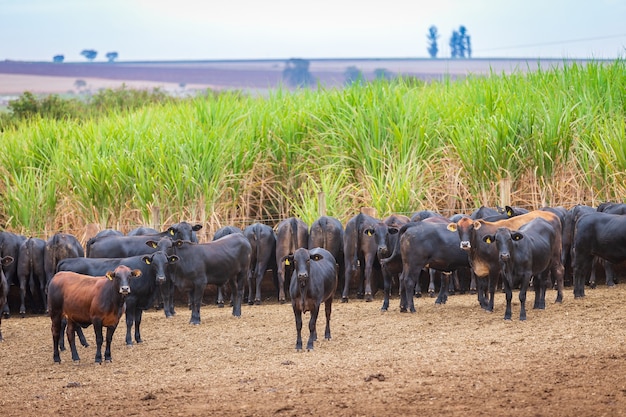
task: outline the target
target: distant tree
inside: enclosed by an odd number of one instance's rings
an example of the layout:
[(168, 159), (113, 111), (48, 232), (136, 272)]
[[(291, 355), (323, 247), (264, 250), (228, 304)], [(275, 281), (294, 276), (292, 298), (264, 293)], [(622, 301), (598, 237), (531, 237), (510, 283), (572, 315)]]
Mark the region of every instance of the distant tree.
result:
[(106, 55), (108, 62), (114, 62), (118, 57), (118, 53), (116, 52), (108, 52)]
[(348, 66), (344, 72), (345, 82), (346, 85), (351, 85), (357, 83), (363, 83), (364, 81), (364, 77), (362, 71), (360, 70), (355, 66)]
[(429, 45), (427, 50), (431, 58), (436, 58), (438, 53), (439, 49), (438, 50), (437, 40), (440, 36), (438, 33), (437, 27), (433, 25), (429, 29), (429, 31), (427, 36), (428, 42), (429, 40)]
[(62, 63), (64, 60), (64, 55), (55, 55), (53, 58), (53, 62), (56, 63)]
[(310, 63), (308, 60), (296, 58), (292, 58), (287, 61), (283, 73), (283, 77), (291, 86), (298, 87), (305, 87), (313, 84), (314, 79), (309, 70)]
[(97, 54), (97, 51), (93, 50), (88, 50), (86, 49), (80, 52), (82, 53), (79, 53), (87, 59), (87, 60), (92, 61), (96, 58)]
[(467, 32), (466, 26), (461, 25), (458, 31), (453, 31), (450, 41), (451, 55), (452, 58), (464, 58), (466, 57), (471, 58), (471, 44), (470, 37)]
[(377, 80), (387, 80), (392, 78), (393, 77), (393, 73), (384, 68), (378, 68), (374, 70), (374, 75)]

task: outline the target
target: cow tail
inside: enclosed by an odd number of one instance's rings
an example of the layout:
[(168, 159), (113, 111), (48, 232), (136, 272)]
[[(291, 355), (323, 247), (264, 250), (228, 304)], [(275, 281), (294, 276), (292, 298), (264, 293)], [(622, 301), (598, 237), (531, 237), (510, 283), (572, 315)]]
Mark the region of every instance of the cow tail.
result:
[(298, 247), (298, 224), (297, 219), (294, 217), (290, 219), (291, 236), (290, 249), (289, 254), (294, 254), (296, 250)]

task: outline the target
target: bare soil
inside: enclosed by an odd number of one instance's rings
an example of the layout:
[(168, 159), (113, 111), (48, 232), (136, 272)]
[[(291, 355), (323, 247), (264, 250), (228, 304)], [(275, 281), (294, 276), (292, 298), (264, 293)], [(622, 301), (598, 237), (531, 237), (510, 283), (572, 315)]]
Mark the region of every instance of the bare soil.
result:
[[(85, 330), (91, 347), (79, 347), (80, 364), (72, 363), (69, 352), (61, 352), (62, 364), (53, 364), (50, 319), (44, 315), (15, 316), (2, 320), (5, 341), (0, 344), (0, 405), (3, 415), (74, 416), (117, 415), (233, 416), (304, 415), (371, 416), (392, 415), (613, 416), (626, 415), (626, 317), (624, 306), (626, 288), (623, 284), (612, 290), (604, 286), (587, 290), (587, 297), (575, 300), (569, 287), (563, 304), (549, 304), (545, 310), (528, 310), (528, 321), (503, 321), (505, 295), (497, 293), (494, 314), (480, 310), (475, 295), (453, 295), (445, 306), (435, 306), (433, 298), (416, 299), (416, 314), (400, 313), (396, 296), (388, 313), (380, 312), (380, 293), (372, 303), (352, 299), (346, 305), (335, 300), (331, 322), (332, 340), (319, 340), (311, 352), (295, 352), (296, 331), (291, 305), (267, 302), (260, 306), (244, 306), (241, 318), (232, 317), (230, 309), (207, 304), (201, 310), (202, 323), (198, 326), (189, 325), (190, 311), (180, 305), (174, 318), (166, 319), (162, 311), (147, 311), (142, 326), (144, 342), (127, 348), (124, 344), (125, 326), (122, 321), (115, 334), (112, 349), (113, 363), (94, 364), (95, 340), (91, 327)], [(514, 318), (519, 316), (519, 302), (515, 292), (513, 308)], [(320, 317), (317, 333), (323, 335), (324, 318)], [(556, 292), (550, 291), (547, 296), (552, 302)], [(309, 331), (305, 328), (302, 333), (306, 343)], [(533, 294), (527, 302), (532, 308)]]

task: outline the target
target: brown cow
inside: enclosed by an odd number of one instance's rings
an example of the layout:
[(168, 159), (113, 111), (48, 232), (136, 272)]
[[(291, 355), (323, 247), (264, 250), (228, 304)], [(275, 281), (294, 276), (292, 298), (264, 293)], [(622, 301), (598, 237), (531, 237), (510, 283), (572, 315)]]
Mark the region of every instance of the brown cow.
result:
[(80, 360), (76, 349), (74, 329), (76, 325), (87, 327), (93, 323), (97, 347), (95, 359), (96, 363), (102, 363), (102, 355), (101, 350), (103, 342), (102, 328), (107, 327), (105, 354), (105, 361), (110, 362), (111, 358), (110, 346), (114, 332), (124, 311), (124, 303), (126, 295), (130, 293), (130, 279), (141, 275), (141, 271), (131, 269), (124, 265), (120, 265), (114, 271), (110, 271), (103, 277), (94, 277), (67, 271), (58, 272), (50, 282), (48, 289), (48, 305), (52, 324), (51, 327), (54, 351), (53, 358), (55, 362), (60, 363), (59, 344), (61, 333), (62, 319), (67, 317), (67, 337), (72, 351), (72, 360), (76, 362)]

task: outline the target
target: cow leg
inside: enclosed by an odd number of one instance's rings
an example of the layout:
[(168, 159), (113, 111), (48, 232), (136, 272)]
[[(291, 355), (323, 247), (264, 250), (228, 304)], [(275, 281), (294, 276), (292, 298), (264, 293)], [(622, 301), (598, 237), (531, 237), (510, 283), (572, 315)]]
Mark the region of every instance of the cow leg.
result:
[(342, 294), (342, 303), (348, 302), (349, 296), (349, 292), (351, 281), (353, 281), (355, 276), (357, 272), (357, 267), (353, 262), (347, 261), (346, 263), (346, 267), (344, 275), (345, 279), (344, 280), (344, 286)]
[(231, 292), (231, 298), (233, 298), (232, 308), (233, 306), (232, 315), (236, 317), (241, 317), (241, 306), (243, 297), (245, 277), (247, 273), (242, 269), (236, 277), (232, 277), (229, 281)]
[(297, 336), (296, 343), (296, 350), (301, 352), (302, 348), (302, 339), (301, 334), (303, 323), (302, 316), (302, 312), (297, 308), (295, 304), (293, 304), (293, 308), (296, 327)]
[(441, 277), (441, 282), (439, 294), (434, 304), (444, 304), (447, 302), (449, 289), (450, 279), (451, 272), (442, 272)]
[[(404, 273), (404, 266), (403, 268), (403, 272), (400, 279), (404, 281), (404, 296), (405, 308), (404, 312), (409, 311), (414, 314), (416, 312), (414, 305), (413, 293), (415, 286), (416, 281), (414, 277), (410, 272)], [(422, 271), (419, 268), (418, 271)], [(419, 280), (419, 273), (418, 278)]]
[[(95, 362), (100, 364), (102, 361), (102, 355), (103, 333), (103, 328), (102, 319), (96, 318), (93, 322), (94, 331), (96, 340), (96, 349)], [(107, 337), (108, 339), (108, 332)]]
[(25, 303), (26, 295), (27, 278), (30, 273), (26, 273), (28, 274), (22, 274), (18, 277), (19, 281), (20, 293), (20, 306), (19, 313), (21, 317), (25, 317), (26, 311)]
[(135, 330), (134, 334), (135, 340), (138, 343), (142, 343), (143, 341), (141, 337), (140, 330), (141, 323), (143, 310), (139, 308), (135, 308)]
[(216, 303), (220, 309), (224, 307), (223, 286), (222, 285), (218, 285), (217, 288), (217, 298)]
[(202, 299), (204, 289), (206, 285), (206, 281), (201, 283), (195, 283), (194, 288), (190, 291), (191, 307), (191, 313), (190, 324), (199, 325), (201, 321), (200, 318), (200, 310)]
[(470, 271), (470, 276), (469, 293), (472, 294), (476, 294), (477, 292), (477, 278), (474, 272), (472, 271)]
[(83, 331), (81, 327), (79, 326), (75, 326), (75, 332), (77, 335), (82, 346), (85, 347), (89, 347), (89, 345), (86, 339)]
[(488, 309), (487, 291), (488, 285), (488, 277), (477, 277), (472, 273), (476, 281), (477, 297), (480, 307), (486, 310)]
[(285, 302), (285, 278), (286, 270), (284, 262), (278, 262), (278, 291), (279, 289), (278, 299), (279, 303), (284, 304)]
[[(136, 309), (136, 302), (132, 298), (128, 297), (126, 299), (125, 322), (126, 320), (126, 334), (125, 341), (127, 346), (132, 346), (133, 344), (131, 333), (132, 328), (136, 321), (136, 315), (135, 317)], [(138, 331), (135, 325), (135, 337), (137, 337)]]
[(574, 251), (574, 288), (573, 290), (575, 298), (580, 298), (585, 296), (584, 288), (586, 279), (590, 276), (593, 260), (593, 256), (589, 255), (583, 255)]
[[(59, 348), (60, 343), (63, 339), (63, 335), (61, 321), (61, 314), (56, 314), (51, 316), (51, 330), (53, 342), (53, 359), (55, 363), (61, 363)], [(0, 322), (1, 324), (1, 317)]]
[(383, 304), (380, 310), (384, 312), (388, 311), (389, 305), (389, 301), (391, 293), (392, 281), (392, 276), (384, 266), (382, 271), (383, 275), (384, 291), (383, 290), (384, 297)]
[[(526, 301), (527, 291), (529, 285), (530, 277), (524, 277), (521, 282), (519, 297), (520, 303), (520, 320), (523, 321), (527, 318), (525, 305)], [(545, 286), (545, 280), (541, 283), (537, 282), (536, 284), (540, 286)]]
[(319, 311), (319, 304), (310, 310), (309, 330), (310, 334), (307, 344), (307, 350), (309, 351), (314, 349), (314, 343), (317, 339), (316, 327), (316, 323)]
[(67, 320), (66, 334), (68, 342), (69, 343), (73, 362), (79, 362), (80, 360), (76, 347), (75, 340), (75, 329), (76, 325), (72, 320)]
[[(261, 291), (262, 279), (266, 268), (257, 267), (255, 270), (255, 276), (254, 280), (255, 288), (254, 305), (261, 305), (262, 301), (261, 295)], [(249, 283), (249, 288), (250, 296), (253, 287)], [(250, 304), (250, 299), (249, 302)]]
[(326, 340), (330, 340), (331, 338), (330, 323), (332, 307), (333, 298), (332, 294), (325, 302), (325, 313), (326, 319), (325, 334), (325, 338)]
[(605, 272), (605, 282), (608, 288), (609, 287), (614, 287), (615, 285), (615, 270), (614, 265), (610, 262), (606, 261), (604, 262)]
[(429, 278), (429, 280), (428, 293), (430, 297), (434, 297), (435, 291), (436, 285), (435, 287), (435, 282), (438, 271), (435, 270), (431, 268), (428, 268)]
[(163, 307), (164, 313), (167, 318), (174, 316), (175, 314), (173, 303), (174, 287), (172, 281), (168, 279), (167, 281), (159, 284), (159, 288), (161, 296), (163, 303)]
[(111, 344), (114, 332), (115, 332), (116, 326), (117, 325), (113, 326), (107, 326), (106, 338), (105, 353), (105, 362), (109, 362), (108, 363), (112, 362), (111, 349)]
[(552, 271), (551, 273), (555, 278), (556, 287), (557, 291), (557, 295), (555, 303), (562, 303), (563, 298), (565, 267), (560, 263), (552, 266)]
[(498, 283), (498, 279), (500, 275), (499, 271), (496, 273), (491, 273), (490, 271), (488, 283), (489, 289), (489, 294), (487, 310), (488, 311), (493, 313), (494, 307), (495, 292)]
[(509, 280), (504, 280), (504, 286), (506, 301), (506, 307), (505, 311), (504, 320), (511, 320), (512, 314), (512, 289), (511, 284), (507, 281)]
[(545, 309), (545, 300), (546, 290), (549, 282), (551, 281), (548, 275), (549, 270), (539, 274), (533, 278), (533, 285), (535, 293), (534, 309)]
[(372, 281), (374, 257), (369, 255), (365, 260), (364, 283), (364, 292), (363, 296), (366, 302), (370, 302), (373, 301)]

